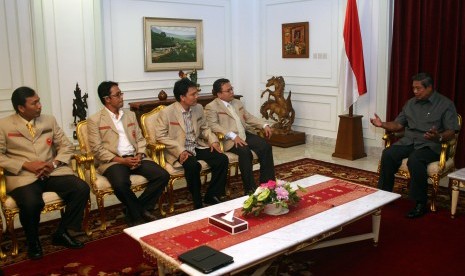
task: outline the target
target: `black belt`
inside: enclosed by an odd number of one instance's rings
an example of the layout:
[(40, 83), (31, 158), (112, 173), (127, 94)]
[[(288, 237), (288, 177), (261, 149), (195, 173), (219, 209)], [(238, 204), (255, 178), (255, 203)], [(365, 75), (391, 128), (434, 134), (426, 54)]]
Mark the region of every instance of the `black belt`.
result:
[(129, 157), (134, 157), (134, 155), (124, 155), (120, 157), (124, 158)]

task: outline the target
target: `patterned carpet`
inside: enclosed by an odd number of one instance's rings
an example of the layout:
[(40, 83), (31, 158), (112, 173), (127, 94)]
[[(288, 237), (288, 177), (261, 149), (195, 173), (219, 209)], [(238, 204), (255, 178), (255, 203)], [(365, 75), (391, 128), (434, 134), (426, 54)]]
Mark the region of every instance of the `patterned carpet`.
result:
[[(288, 181), (292, 181), (316, 174), (319, 174), (341, 179), (373, 187), (376, 187), (377, 179), (377, 173), (311, 159), (306, 158), (275, 166), (276, 170), (277, 178)], [(91, 237), (87, 237), (83, 232), (76, 237), (80, 240), (86, 242), (94, 241), (120, 234), (126, 226), (121, 205), (107, 207), (108, 227), (106, 231), (102, 232), (98, 230), (98, 220), (96, 212), (91, 212), (91, 216), (90, 220), (92, 224), (91, 228), (95, 229)], [(40, 231), (41, 234), (40, 239), (42, 243), (45, 255), (64, 249), (61, 247), (56, 247), (51, 244), (50, 234), (56, 229), (57, 221), (52, 221), (41, 224)], [(184, 188), (176, 190), (175, 211), (175, 215), (192, 209), (192, 206), (189, 192)], [(137, 268), (129, 269), (130, 273), (128, 274), (128, 268), (121, 264), (121, 271), (110, 274), (98, 274), (101, 275), (154, 275), (155, 271), (153, 267), (147, 264), (143, 264)], [(17, 236), (19, 239), (19, 246), (20, 250), (19, 255), (15, 257), (9, 256), (1, 262), (3, 266), (20, 262), (27, 259), (26, 253), (24, 249), (25, 238), (21, 229), (17, 229)], [(266, 275), (281, 275), (284, 266), (287, 267), (292, 262), (292, 258), (285, 258), (277, 262), (267, 271)], [(239, 177), (232, 177), (230, 183), (231, 198), (235, 198), (242, 195), (242, 185)], [(449, 197), (447, 189), (441, 189), (438, 201), (438, 207), (448, 209), (450, 205)], [(395, 192), (402, 193), (405, 197), (407, 184), (405, 180), (401, 179), (396, 180)], [(10, 241), (7, 233), (5, 233), (1, 245), (4, 252), (9, 252), (10, 248)], [(461, 196), (459, 206), (465, 206), (465, 199)], [(305, 264), (300, 263), (292, 265), (305, 267)], [(74, 275), (93, 275), (91, 274), (82, 274), (74, 272)], [(68, 274), (64, 272), (53, 275), (64, 275)], [(258, 174), (256, 171), (255, 175), (258, 180)], [(458, 210), (460, 213), (464, 210)]]

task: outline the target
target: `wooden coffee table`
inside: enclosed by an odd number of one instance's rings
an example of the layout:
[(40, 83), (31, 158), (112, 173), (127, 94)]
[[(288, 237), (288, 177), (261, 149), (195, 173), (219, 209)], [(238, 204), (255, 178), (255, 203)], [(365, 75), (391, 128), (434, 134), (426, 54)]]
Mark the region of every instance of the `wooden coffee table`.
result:
[[(221, 251), (234, 257), (234, 263), (208, 274), (209, 275), (217, 275), (234, 274), (254, 266), (261, 265), (255, 272), (256, 276), (262, 274), (277, 256), (289, 254), (297, 251), (315, 249), (364, 240), (372, 239), (376, 245), (378, 241), (381, 216), (381, 207), (399, 198), (399, 194), (378, 190), (370, 194), (299, 221), (257, 237), (221, 250)], [(167, 268), (181, 270), (190, 275), (206, 275), (186, 264), (180, 263), (173, 267), (173, 262), (168, 261), (169, 256), (164, 257), (157, 248), (143, 244), (142, 237), (205, 218), (221, 212), (226, 212), (241, 207), (247, 196), (239, 198), (208, 207), (159, 220), (134, 227), (125, 229), (124, 232), (140, 243), (144, 250), (151, 250), (156, 251), (158, 270), (160, 275), (164, 275)], [(371, 232), (354, 236), (325, 241), (325, 239), (341, 231), (343, 227), (368, 215), (372, 215), (372, 227)], [(306, 187), (333, 179), (325, 176), (315, 175), (292, 183)]]

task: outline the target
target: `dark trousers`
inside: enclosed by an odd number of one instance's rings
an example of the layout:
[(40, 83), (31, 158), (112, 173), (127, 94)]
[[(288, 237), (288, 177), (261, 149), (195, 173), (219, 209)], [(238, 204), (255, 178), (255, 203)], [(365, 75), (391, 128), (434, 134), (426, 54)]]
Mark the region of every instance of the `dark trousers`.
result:
[[(154, 162), (149, 160), (142, 160), (141, 165), (135, 169), (131, 169), (125, 165), (119, 164), (115, 164), (106, 169), (103, 174), (109, 181), (114, 191), (115, 195), (122, 204), (126, 206), (127, 218), (131, 222), (143, 220), (142, 214), (146, 211), (152, 211), (154, 208), (157, 201), (166, 187), (170, 177), (169, 173)], [(144, 176), (148, 181), (147, 186), (143, 192), (138, 198), (131, 189), (130, 175), (134, 174)]]
[(266, 140), (257, 135), (246, 132), (246, 140), (247, 146), (237, 147), (234, 146), (228, 151), (238, 155), (239, 159), (239, 167), (244, 187), (245, 194), (255, 191), (256, 185), (253, 175), (253, 158), (251, 150), (257, 154), (260, 166), (260, 183), (265, 183), (270, 180), (275, 180), (274, 160), (273, 159), (272, 147), (266, 142)]
[(225, 185), (227, 180), (228, 164), (229, 161), (226, 155), (215, 150), (211, 151), (210, 148), (204, 149), (196, 148), (196, 156), (189, 156), (186, 161), (182, 165), (185, 172), (185, 176), (188, 188), (193, 197), (194, 207), (196, 209), (203, 207), (201, 193), (201, 181), (200, 176), (201, 166), (198, 160), (203, 160), (211, 167), (212, 175), (210, 183), (205, 194), (205, 198), (215, 197), (222, 197), (225, 193)]
[(392, 191), (394, 184), (394, 175), (398, 170), (404, 158), (408, 158), (407, 164), (411, 178), (410, 181), (409, 197), (413, 200), (422, 203), (426, 203), (427, 201), (428, 182), (427, 167), (429, 163), (439, 160), (439, 154), (426, 147), (415, 150), (413, 145), (404, 146), (402, 145), (393, 145), (385, 149), (382, 153), (380, 175), (378, 183), (378, 188), (388, 191)]
[(52, 176), (43, 180), (38, 180), (28, 185), (16, 188), (9, 193), (15, 201), (20, 210), (19, 214), (19, 218), (25, 232), (28, 242), (34, 242), (39, 238), (38, 230), (41, 212), (45, 204), (41, 195), (45, 192), (54, 192), (58, 194), (62, 200), (66, 203), (66, 207), (57, 230), (60, 233), (68, 229), (81, 230), (84, 211), (90, 194), (90, 189), (86, 182), (73, 175), (67, 175), (65, 176)]

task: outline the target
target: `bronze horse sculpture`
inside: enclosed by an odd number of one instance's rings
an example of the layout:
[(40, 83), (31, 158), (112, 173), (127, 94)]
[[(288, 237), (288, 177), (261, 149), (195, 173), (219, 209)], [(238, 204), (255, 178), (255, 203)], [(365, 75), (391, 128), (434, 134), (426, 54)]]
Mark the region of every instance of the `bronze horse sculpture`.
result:
[[(261, 99), (267, 91), (268, 93), (268, 100), (263, 103), (260, 109), (260, 112), (265, 119), (270, 119), (276, 122), (271, 126), (275, 129), (275, 133), (282, 134), (286, 134), (291, 131), (291, 127), (294, 121), (295, 117), (295, 112), (292, 106), (291, 99), (291, 91), (289, 91), (289, 95), (284, 99), (284, 90), (285, 84), (284, 80), (282, 76), (277, 77), (273, 77), (269, 79), (268, 78), (266, 86), (268, 88), (261, 93)], [(269, 90), (271, 86), (274, 86), (274, 91)], [(273, 95), (274, 100), (269, 98)]]

